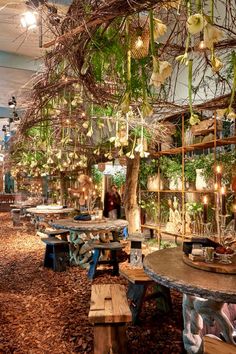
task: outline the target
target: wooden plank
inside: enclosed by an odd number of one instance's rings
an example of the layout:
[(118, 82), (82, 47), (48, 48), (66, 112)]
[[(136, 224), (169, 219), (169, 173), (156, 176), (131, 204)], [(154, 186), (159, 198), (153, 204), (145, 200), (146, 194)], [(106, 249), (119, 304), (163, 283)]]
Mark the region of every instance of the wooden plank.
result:
[(92, 284), (91, 305), (89, 314), (89, 318), (92, 322), (97, 323), (114, 323), (127, 322), (131, 321), (131, 313), (128, 304), (126, 296), (125, 287), (119, 284)]
[(230, 264), (226, 264), (217, 262), (207, 263), (203, 261), (192, 261), (189, 257), (184, 254), (183, 257), (183, 261), (188, 265), (201, 270), (217, 273), (234, 274), (236, 274), (236, 257), (235, 255), (232, 259), (232, 263)]
[(127, 268), (122, 267), (124, 268), (120, 268), (120, 275), (124, 276), (127, 280), (134, 284), (152, 283), (154, 281), (144, 272), (143, 268)]
[(209, 336), (205, 336), (203, 340), (203, 353), (206, 354), (236, 354), (236, 346), (232, 345), (233, 344), (226, 343), (220, 340)]
[(111, 285), (112, 302), (113, 312), (113, 322), (128, 322), (132, 321), (132, 316), (128, 303), (126, 295), (126, 291), (124, 286), (119, 284), (116, 284), (116, 286)]

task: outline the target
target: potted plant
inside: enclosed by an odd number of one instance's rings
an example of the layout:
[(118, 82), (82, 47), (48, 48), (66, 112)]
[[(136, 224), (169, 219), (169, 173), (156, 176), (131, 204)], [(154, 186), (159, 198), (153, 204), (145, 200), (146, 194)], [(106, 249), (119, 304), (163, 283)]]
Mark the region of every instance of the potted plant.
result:
[(141, 188), (142, 189), (146, 189), (154, 191), (160, 189), (158, 188), (162, 189), (162, 183), (161, 179), (159, 182), (159, 177), (157, 172), (158, 170), (158, 161), (154, 159), (150, 160), (151, 159), (146, 160), (142, 159), (141, 162), (140, 166), (139, 181)]
[(169, 183), (169, 189), (172, 190), (178, 190), (182, 189), (182, 179), (181, 181), (182, 175), (182, 166), (179, 158), (177, 157), (170, 158), (165, 156), (161, 156), (159, 160), (160, 164), (160, 168), (163, 176), (168, 179)]

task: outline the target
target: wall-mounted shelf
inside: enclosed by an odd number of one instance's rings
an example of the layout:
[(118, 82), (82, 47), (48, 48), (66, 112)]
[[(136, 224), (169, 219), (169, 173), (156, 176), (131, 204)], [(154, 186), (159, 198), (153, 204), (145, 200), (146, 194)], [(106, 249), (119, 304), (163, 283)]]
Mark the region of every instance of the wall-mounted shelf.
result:
[[(202, 202), (202, 195), (206, 194), (210, 197), (212, 201), (217, 192), (213, 189), (212, 185), (210, 189), (194, 190), (196, 189), (187, 189), (185, 179), (185, 167), (186, 157), (189, 157), (188, 153), (198, 151), (202, 151), (203, 154), (205, 149), (212, 149), (211, 152), (214, 156), (216, 162), (218, 151), (216, 148), (236, 144), (236, 129), (234, 124), (233, 132), (231, 128), (231, 136), (224, 138), (219, 138), (219, 134), (223, 134), (222, 129), (218, 130), (218, 124), (216, 114), (214, 114), (214, 128), (210, 130), (214, 137), (210, 141), (186, 145), (185, 136), (186, 117), (183, 113), (180, 125), (182, 138), (181, 147), (174, 147), (167, 150), (156, 152), (151, 154), (153, 158), (158, 158), (164, 155), (175, 155), (180, 154), (182, 162), (182, 176), (181, 180), (183, 188), (174, 190), (165, 189), (161, 189), (160, 167), (158, 169), (159, 185), (157, 189), (151, 190), (142, 190), (141, 194), (147, 193), (147, 199), (148, 197), (148, 193), (154, 193), (154, 199), (156, 199), (159, 206), (158, 211), (158, 223), (152, 227), (157, 235), (159, 242), (162, 235), (174, 236), (176, 239), (182, 237), (182, 239), (192, 237), (189, 233), (189, 227), (186, 226), (186, 203), (193, 202), (193, 200), (197, 202)], [(171, 195), (167, 198), (172, 198), (175, 194), (178, 198), (180, 212), (181, 214), (182, 230), (180, 234), (171, 234), (165, 231), (161, 222), (161, 207), (162, 203), (166, 198), (166, 193)], [(228, 189), (225, 194), (229, 195), (236, 194), (236, 192)], [(213, 170), (211, 174), (214, 174)], [(203, 132), (207, 133), (208, 131)]]
[(162, 151), (155, 153), (152, 154), (153, 157), (158, 157), (162, 155), (169, 155), (180, 154), (183, 152), (190, 152), (198, 150), (202, 150), (217, 147), (223, 146), (225, 145), (236, 144), (236, 135), (225, 138), (212, 140), (208, 142), (193, 144), (191, 145), (178, 147), (167, 150)]

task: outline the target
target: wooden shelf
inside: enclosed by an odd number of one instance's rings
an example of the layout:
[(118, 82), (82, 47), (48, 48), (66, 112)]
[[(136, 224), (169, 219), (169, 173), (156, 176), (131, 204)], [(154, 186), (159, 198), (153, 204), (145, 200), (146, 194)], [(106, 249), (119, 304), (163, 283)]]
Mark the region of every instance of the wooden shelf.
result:
[[(213, 190), (205, 190), (207, 189), (201, 190), (191, 190), (188, 189), (184, 190), (151, 190), (141, 190), (141, 193), (149, 192), (150, 193), (175, 193), (173, 194), (180, 193), (188, 193), (205, 194), (212, 194), (217, 193)], [(227, 190), (226, 194), (233, 194), (236, 192), (228, 190)]]
[(151, 155), (157, 157), (163, 155), (177, 154), (181, 154), (183, 152), (189, 152), (197, 150), (201, 150), (210, 148), (214, 148), (216, 146), (222, 146), (232, 144), (236, 144), (236, 136), (233, 136), (229, 137), (221, 139), (212, 140), (208, 142), (194, 144), (186, 146), (173, 148), (168, 150), (157, 152)]

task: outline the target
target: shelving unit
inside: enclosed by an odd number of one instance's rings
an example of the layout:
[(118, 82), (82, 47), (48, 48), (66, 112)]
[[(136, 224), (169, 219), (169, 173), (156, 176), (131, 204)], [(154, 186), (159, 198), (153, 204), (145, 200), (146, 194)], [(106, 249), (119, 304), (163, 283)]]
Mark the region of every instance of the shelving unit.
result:
[[(158, 168), (159, 185), (158, 189), (141, 191), (141, 193), (145, 192), (156, 193), (157, 195), (157, 202), (159, 207), (159, 211), (158, 220), (161, 220), (161, 210), (160, 206), (164, 194), (179, 195), (181, 202), (181, 208), (182, 230), (181, 234), (173, 234), (166, 231), (160, 221), (157, 225), (153, 225), (153, 230), (155, 230), (157, 235), (158, 240), (159, 244), (163, 235), (174, 236), (176, 241), (178, 237), (183, 240), (191, 235), (186, 233), (186, 215), (185, 211), (186, 197), (187, 194), (194, 194), (200, 197), (202, 195), (215, 195), (217, 192), (213, 189), (205, 189), (201, 190), (187, 189), (185, 186), (185, 162), (186, 154), (192, 152), (203, 151), (211, 148), (216, 162), (217, 148), (229, 145), (236, 145), (236, 132), (234, 126), (234, 135), (229, 137), (221, 138), (218, 137), (217, 125), (217, 121), (216, 114), (214, 114), (214, 139), (208, 142), (204, 142), (188, 145), (185, 144), (185, 118), (184, 113), (181, 118), (181, 122), (182, 146), (162, 151), (152, 154), (153, 158), (158, 158), (164, 155), (174, 155), (181, 154), (182, 160), (182, 189), (176, 190), (160, 189), (160, 168)], [(151, 229), (152, 225), (144, 224), (142, 228), (147, 228)], [(226, 195), (234, 194), (234, 191), (228, 190)]]

